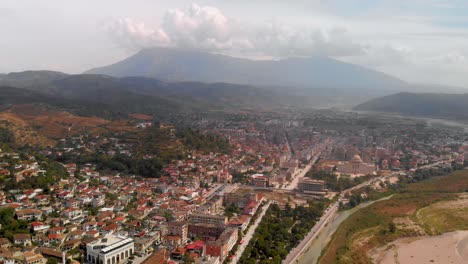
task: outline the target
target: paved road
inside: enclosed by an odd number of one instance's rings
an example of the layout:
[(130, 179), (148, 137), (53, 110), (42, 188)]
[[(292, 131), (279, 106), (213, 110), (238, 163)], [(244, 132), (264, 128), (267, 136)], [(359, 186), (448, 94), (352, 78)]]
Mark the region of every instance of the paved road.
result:
[(295, 176), (291, 182), (286, 186), (282, 189), (288, 190), (292, 190), (296, 188), (298, 183), (301, 178), (305, 177), (306, 174), (311, 168), (315, 163), (318, 158), (318, 156), (315, 156), (312, 160), (299, 174)]
[(331, 205), (326, 209), (325, 213), (309, 232), (299, 245), (292, 250), (288, 255), (285, 260), (282, 261), (283, 264), (287, 264), (294, 263), (298, 258), (308, 247), (310, 243), (320, 232), (332, 218), (338, 210), (339, 202), (337, 201)]
[[(324, 144), (323, 145), (320, 149), (317, 154), (314, 155), (314, 156), (309, 163), (299, 174), (295, 176), (292, 180), (287, 186), (283, 187), (283, 189), (288, 190), (293, 190), (297, 187), (298, 183), (301, 178), (305, 177), (306, 174), (316, 162), (320, 156), (321, 154), (327, 146), (328, 145)], [(328, 144), (333, 144), (332, 142)]]
[(249, 243), (253, 236), (257, 227), (261, 221), (265, 214), (271, 204), (271, 201), (269, 201), (262, 207), (262, 211), (261, 213), (257, 218), (255, 222), (251, 225), (247, 232), (243, 237), (242, 239), (244, 242), (240, 245), (238, 247), (237, 251), (235, 252), (235, 256), (231, 261), (232, 264), (237, 263), (238, 259), (239, 260), (243, 253), (246, 247)]
[(342, 192), (341, 193), (339, 198), (336, 202), (332, 204), (326, 209), (324, 214), (311, 230), (296, 248), (293, 249), (288, 255), (285, 260), (283, 260), (282, 264), (288, 264), (296, 262), (299, 258), (309, 246), (312, 241), (320, 232), (325, 226), (337, 213), (339, 208), (339, 204), (341, 200), (345, 195), (345, 194), (363, 187), (372, 183), (378, 180), (383, 180), (387, 177), (380, 177), (378, 178), (374, 178), (353, 187)]
[[(347, 194), (351, 192), (366, 186), (374, 183), (378, 181), (384, 181), (389, 178), (398, 175), (399, 172), (395, 172), (387, 176), (382, 176), (377, 178), (373, 178), (367, 181), (348, 189), (341, 192), (338, 201), (332, 204), (326, 209), (325, 213), (301, 242), (300, 244), (289, 253), (285, 260), (283, 260), (282, 264), (288, 264), (296, 262), (308, 247), (312, 241), (325, 226), (329, 221), (338, 211), (339, 203), (342, 198)], [(436, 166), (441, 164), (442, 162), (430, 164), (419, 168), (428, 168)]]

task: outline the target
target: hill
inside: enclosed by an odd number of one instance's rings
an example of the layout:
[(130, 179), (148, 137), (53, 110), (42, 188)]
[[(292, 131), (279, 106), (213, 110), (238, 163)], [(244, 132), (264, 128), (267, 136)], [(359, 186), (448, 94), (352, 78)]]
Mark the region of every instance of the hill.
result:
[(468, 94), (444, 94), (426, 93), (422, 94), (412, 93), (398, 93), (396, 94), (390, 95), (374, 99), (354, 107), (354, 110), (364, 111), (381, 112), (395, 113), (407, 115), (412, 115), (428, 117), (454, 118), (457, 119), (468, 119)]
[(16, 146), (23, 146), (27, 145), (44, 147), (51, 146), (56, 143), (40, 133), (24, 120), (16, 115), (12, 113), (0, 112), (0, 126), (2, 133), (7, 133), (11, 135), (11, 136), (7, 141), (3, 136), (1, 141), (5, 143), (12, 143)]
[(117, 77), (134, 76), (144, 76), (163, 80), (174, 81), (220, 82), (261, 86), (314, 87), (318, 88), (322, 87), (343, 88), (374, 88), (397, 91), (406, 86), (405, 82), (385, 74), (359, 66), (339, 61), (328, 57), (320, 56), (305, 58), (292, 58), (280, 60), (254, 60), (244, 59), (198, 51), (168, 48), (153, 48), (143, 50), (132, 56), (114, 64), (99, 68), (91, 69), (87, 73), (108, 75)]
[(188, 82), (170, 83), (144, 77), (133, 77), (119, 78), (102, 75), (92, 74), (70, 75), (42, 71), (40, 72), (26, 72), (3, 75), (0, 79), (0, 85), (16, 85), (16, 87), (5, 86), (0, 89), (0, 105), (7, 106), (15, 104), (32, 103), (42, 103), (82, 115), (94, 115), (108, 117), (112, 117), (119, 114), (140, 113), (161, 115), (186, 111), (204, 111), (230, 109), (267, 109), (283, 107), (294, 101), (291, 96), (250, 86), (221, 83), (213, 83), (209, 84), (194, 82)]

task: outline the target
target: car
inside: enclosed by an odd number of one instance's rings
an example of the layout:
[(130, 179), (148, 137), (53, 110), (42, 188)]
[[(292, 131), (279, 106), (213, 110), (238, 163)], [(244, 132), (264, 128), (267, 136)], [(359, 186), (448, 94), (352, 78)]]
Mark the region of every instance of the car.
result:
[(240, 245), (244, 243), (244, 240), (241, 240), (239, 243)]

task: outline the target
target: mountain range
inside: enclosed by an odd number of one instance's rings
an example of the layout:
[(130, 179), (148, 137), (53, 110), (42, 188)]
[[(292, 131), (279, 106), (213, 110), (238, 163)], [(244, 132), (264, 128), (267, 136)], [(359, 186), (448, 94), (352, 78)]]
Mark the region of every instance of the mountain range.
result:
[(184, 82), (170, 83), (144, 77), (130, 77), (118, 78), (104, 75), (88, 74), (70, 75), (58, 72), (42, 71), (28, 71), (26, 72), (5, 74), (0, 76), (0, 102), (4, 106), (27, 102), (41, 103), (64, 109), (77, 111), (81, 114), (85, 113), (101, 116), (107, 113), (149, 113), (147, 114), (187, 111), (225, 110), (234, 109), (238, 110), (249, 109), (266, 109), (286, 107), (290, 102), (294, 101), (292, 96), (280, 95), (272, 91), (268, 91), (250, 86), (221, 83), (210, 83)]
[(228, 83), (254, 86), (264, 88), (263, 92), (273, 91), (277, 94), (287, 95), (302, 99), (294, 105), (301, 107), (324, 108), (337, 107), (347, 109), (373, 98), (401, 92), (448, 92), (457, 93), (467, 91), (463, 88), (428, 85), (411, 84), (383, 73), (360, 66), (344, 62), (323, 56), (315, 56), (304, 58), (291, 58), (279, 60), (252, 60), (192, 50), (168, 48), (151, 48), (142, 50), (134, 55), (108, 66), (91, 69), (85, 73), (92, 74), (102, 74), (117, 77), (140, 76), (171, 82), (181, 82)]
[[(100, 115), (115, 113), (129, 114), (133, 112), (150, 113), (165, 113), (185, 111), (193, 111), (267, 109), (290, 107), (305, 108), (327, 108), (336, 107), (348, 109), (358, 105), (355, 109), (396, 112), (414, 114), (446, 115), (463, 108), (456, 103), (451, 106), (447, 97), (457, 97), (457, 95), (424, 95), (398, 93), (402, 91), (409, 92), (463, 92), (462, 88), (410, 84), (380, 72), (322, 56), (315, 56), (307, 58), (292, 58), (280, 60), (251, 60), (197, 51), (167, 48), (145, 49), (130, 57), (114, 64), (90, 70), (83, 74), (72, 75), (51, 71), (29, 71), (5, 74), (0, 74), (0, 86), (9, 87), (1, 89), (0, 101), (4, 107), (16, 103), (34, 102), (48, 104), (61, 108), (70, 108), (81, 113)], [(440, 110), (424, 105), (436, 102), (428, 99), (434, 97), (445, 100), (439, 104)]]
[(405, 82), (385, 74), (359, 66), (343, 62), (324, 56), (317, 56), (305, 58), (291, 58), (280, 60), (252, 60), (198, 51), (168, 48), (152, 48), (143, 50), (134, 55), (114, 64), (99, 68), (91, 69), (85, 73), (102, 74), (116, 77), (137, 76), (142, 76), (169, 81), (219, 82), (260, 86), (306, 87), (313, 88), (374, 88), (384, 90), (398, 90), (407, 85)]
[(417, 93), (411, 93), (404, 92), (373, 99), (369, 101), (354, 107), (354, 110), (363, 111), (380, 112), (393, 113), (405, 115), (454, 119), (468, 120), (468, 94), (457, 94)]

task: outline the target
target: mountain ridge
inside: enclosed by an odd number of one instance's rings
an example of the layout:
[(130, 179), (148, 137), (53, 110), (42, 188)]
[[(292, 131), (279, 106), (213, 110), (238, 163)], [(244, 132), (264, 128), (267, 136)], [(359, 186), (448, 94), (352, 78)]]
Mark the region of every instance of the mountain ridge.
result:
[(428, 93), (415, 93), (403, 92), (373, 99), (358, 105), (352, 109), (360, 111), (381, 112), (428, 117), (432, 117), (468, 120), (468, 93), (460, 94)]
[(246, 84), (256, 86), (269, 86), (273, 85), (293, 87), (372, 88), (378, 86), (382, 88), (397, 91), (408, 84), (387, 74), (356, 65), (339, 61), (325, 56), (317, 56), (306, 58), (290, 58), (279, 60), (253, 60), (205, 52), (180, 49), (164, 48), (150, 48), (141, 51), (123, 60), (107, 66), (91, 69), (85, 72), (103, 74), (117, 77), (142, 76), (168, 81), (222, 82), (237, 84)]

